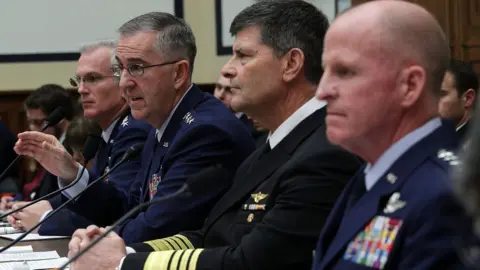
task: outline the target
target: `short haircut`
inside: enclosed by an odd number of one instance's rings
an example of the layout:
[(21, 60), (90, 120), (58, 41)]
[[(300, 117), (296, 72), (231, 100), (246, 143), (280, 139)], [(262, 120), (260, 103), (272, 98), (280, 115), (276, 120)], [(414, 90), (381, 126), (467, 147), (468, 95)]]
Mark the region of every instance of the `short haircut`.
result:
[(473, 89), (477, 93), (479, 86), (479, 80), (471, 64), (463, 61), (457, 60), (451, 60), (449, 66), (446, 70), (453, 75), (454, 79), (454, 86), (456, 89), (459, 96), (463, 95), (468, 89)]
[(259, 27), (260, 31), (260, 36), (262, 43), (272, 48), (277, 57), (283, 56), (293, 48), (301, 49), (305, 56), (304, 69), (306, 79), (313, 84), (318, 84), (323, 72), (322, 63), (323, 45), (324, 39), (329, 23), (327, 17), (313, 5), (304, 1), (294, 0), (265, 0), (256, 3), (242, 10), (234, 19), (230, 27), (230, 33), (234, 36), (246, 28), (251, 27)]
[(70, 120), (74, 117), (74, 107), (72, 97), (62, 86), (55, 84), (45, 84), (40, 87), (30, 94), (27, 98), (24, 103), (26, 109), (39, 109), (47, 116), (51, 114), (56, 108), (61, 107), (63, 108), (65, 115), (65, 119)]
[(156, 43), (153, 44), (154, 49), (167, 61), (172, 61), (184, 59), (188, 61), (190, 65), (190, 75), (192, 74), (197, 50), (195, 39), (193, 32), (189, 25), (182, 19), (168, 13), (162, 12), (150, 12), (134, 18), (123, 24), (118, 31), (121, 35), (132, 35), (144, 31), (154, 31), (158, 33)]
[(115, 57), (115, 53), (117, 42), (114, 40), (99, 40), (93, 42), (82, 44), (80, 47), (80, 54), (83, 54), (91, 52), (96, 50), (100, 48), (106, 48), (111, 49), (111, 64), (117, 64), (116, 58)]

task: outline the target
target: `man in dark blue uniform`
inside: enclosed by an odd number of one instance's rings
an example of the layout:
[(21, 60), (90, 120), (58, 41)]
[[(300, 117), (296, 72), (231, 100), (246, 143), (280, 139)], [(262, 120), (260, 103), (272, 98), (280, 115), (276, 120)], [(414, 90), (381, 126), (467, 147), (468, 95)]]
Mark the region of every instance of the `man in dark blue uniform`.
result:
[[(117, 65), (112, 66), (113, 73), (118, 77), (123, 96), (126, 98), (134, 118), (145, 120), (154, 127), (147, 138), (135, 182), (129, 192), (123, 192), (105, 183), (96, 184), (72, 204), (70, 208), (100, 226), (110, 225), (134, 206), (147, 201), (173, 193), (183, 186), (187, 178), (203, 169), (215, 165), (220, 165), (233, 171), (254, 149), (253, 140), (241, 122), (219, 101), (209, 94), (202, 92), (192, 81), (193, 66), (196, 53), (195, 39), (189, 26), (182, 20), (168, 13), (152, 12), (137, 17), (127, 22), (119, 29), (120, 37), (116, 49)], [(222, 179), (204, 196), (179, 197), (162, 203), (154, 204), (116, 229), (126, 242), (141, 241), (173, 234), (183, 230), (200, 228), (211, 208), (231, 184), (231, 179)], [(16, 150), (34, 157), (47, 167), (61, 177), (60, 182), (62, 186), (72, 182), (76, 178), (80, 168), (77, 164), (64, 158), (65, 152), (59, 150), (53, 142), (47, 140), (43, 147), (26, 135), (20, 137), (21, 143), (17, 145)], [(84, 190), (90, 176), (88, 172), (79, 183), (63, 194), (70, 198)], [(34, 152), (28, 151), (29, 145), (36, 145)]]
[[(78, 87), (85, 117), (92, 119), (98, 122), (103, 131), (101, 135), (102, 139), (98, 152), (94, 160), (93, 168), (88, 173), (95, 176), (102, 175), (117, 163), (126, 150), (134, 145), (145, 141), (151, 128), (149, 124), (142, 120), (136, 120), (132, 117), (126, 100), (122, 97), (121, 92), (110, 68), (112, 64), (116, 43), (112, 41), (101, 41), (85, 45), (80, 50), (81, 54), (77, 67), (76, 77), (71, 80), (73, 86)], [(39, 233), (43, 235), (71, 235), (76, 229), (85, 227), (93, 223), (89, 220), (71, 211), (64, 209), (48, 220), (39, 228)], [(64, 201), (58, 196), (48, 201), (42, 201), (10, 217), (12, 224), (20, 223), (24, 228), (28, 229), (33, 226), (46, 216), (53, 208), (57, 208)], [(122, 192), (128, 192), (133, 182), (140, 165), (140, 158), (138, 157), (120, 166), (105, 179), (108, 183)], [(97, 177), (91, 177), (92, 181)]]
[(454, 269), (459, 261), (453, 242), (453, 236), (456, 232), (445, 226), (445, 220), (450, 219), (458, 223), (468, 222), (452, 193), (449, 176), (450, 167), (459, 163), (453, 151), (458, 144), (454, 126), (447, 122), (442, 122), (438, 115), (438, 100), (441, 84), (449, 59), (449, 47), (443, 31), (431, 14), (419, 6), (408, 2), (387, 0), (370, 2), (345, 12), (334, 21), (326, 36), (323, 60), (325, 71), (317, 92), (317, 98), (327, 101), (327, 136), (333, 142), (365, 159), (367, 163), (350, 182), (337, 202), (322, 231), (314, 257), (314, 269)]

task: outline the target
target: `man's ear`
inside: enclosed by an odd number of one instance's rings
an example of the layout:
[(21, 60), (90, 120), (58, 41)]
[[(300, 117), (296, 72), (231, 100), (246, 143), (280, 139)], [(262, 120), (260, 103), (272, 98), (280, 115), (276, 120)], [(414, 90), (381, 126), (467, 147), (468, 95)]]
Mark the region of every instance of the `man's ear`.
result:
[(283, 79), (285, 82), (289, 82), (295, 79), (301, 71), (304, 66), (304, 62), (305, 58), (303, 51), (297, 48), (293, 48), (283, 56)]
[(423, 91), (426, 83), (426, 73), (425, 69), (420, 66), (411, 66), (404, 69), (400, 74), (400, 85), (401, 93), (400, 93), (402, 100), (401, 104), (405, 107), (409, 107), (413, 104), (417, 102)]
[(179, 89), (189, 77), (189, 72), (190, 66), (189, 68), (189, 63), (187, 60), (183, 60), (176, 63), (173, 70), (173, 77), (175, 89)]
[(476, 95), (474, 89), (468, 89), (462, 96), (462, 100), (464, 108), (472, 108), (476, 98)]

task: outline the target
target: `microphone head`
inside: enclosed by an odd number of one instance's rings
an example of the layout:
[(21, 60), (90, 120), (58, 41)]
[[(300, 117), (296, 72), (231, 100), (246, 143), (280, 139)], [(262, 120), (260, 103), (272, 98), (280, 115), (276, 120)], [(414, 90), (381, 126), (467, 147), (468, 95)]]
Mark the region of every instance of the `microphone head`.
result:
[(195, 196), (207, 194), (213, 189), (218, 187), (220, 185), (225, 185), (225, 183), (230, 183), (231, 178), (234, 176), (231, 170), (226, 169), (222, 165), (218, 164), (217, 165), (209, 167), (190, 177), (186, 181), (187, 186), (190, 193)]
[(144, 143), (139, 143), (130, 147), (123, 155), (121, 160), (131, 159), (136, 157), (142, 152), (144, 147)]
[(85, 142), (84, 147), (83, 155), (85, 163), (87, 163), (95, 156), (100, 144), (100, 143), (102, 139), (103, 138), (97, 135), (89, 134)]
[(58, 107), (47, 117), (46, 122), (46, 127), (49, 127), (57, 125), (65, 116), (65, 112), (63, 108), (62, 107)]

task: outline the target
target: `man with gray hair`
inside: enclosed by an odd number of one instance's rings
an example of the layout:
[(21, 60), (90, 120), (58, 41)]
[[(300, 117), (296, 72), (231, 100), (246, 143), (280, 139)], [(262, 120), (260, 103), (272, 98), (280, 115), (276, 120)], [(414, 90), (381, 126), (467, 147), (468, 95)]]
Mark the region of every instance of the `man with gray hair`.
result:
[[(137, 17), (125, 23), (119, 30), (120, 36), (116, 49), (116, 59), (118, 63), (112, 66), (113, 74), (118, 77), (121, 90), (129, 105), (134, 118), (144, 120), (154, 127), (147, 138), (135, 182), (129, 192), (123, 192), (106, 183), (99, 183), (92, 186), (69, 208), (100, 226), (110, 225), (133, 207), (139, 204), (174, 193), (184, 185), (187, 179), (202, 170), (214, 166), (233, 171), (254, 149), (254, 143), (248, 132), (240, 121), (219, 101), (211, 95), (203, 92), (196, 86), (192, 84), (192, 74), (196, 50), (195, 38), (189, 26), (181, 19), (167, 13), (151, 12)], [(179, 196), (161, 203), (153, 204), (115, 229), (127, 243), (146, 240), (169, 235), (184, 230), (200, 228), (211, 208), (230, 185), (231, 179), (216, 179), (215, 185), (209, 184), (219, 175), (213, 175), (211, 179), (203, 179), (198, 185), (207, 184), (211, 187), (206, 194), (193, 194), (189, 196)], [(19, 153), (31, 155), (47, 168), (58, 173), (61, 186), (71, 183), (76, 177), (81, 168), (78, 164), (64, 161), (64, 150), (59, 148), (55, 142), (45, 138), (43, 145), (25, 134), (21, 138), (15, 149)], [(84, 190), (89, 174), (85, 175), (79, 183), (63, 194), (68, 197), (72, 197)], [(28, 151), (28, 144), (36, 145), (33, 151)]]
[[(78, 91), (81, 97), (81, 102), (83, 107), (84, 117), (97, 121), (103, 131), (101, 135), (102, 138), (98, 152), (94, 160), (93, 169), (89, 171), (90, 181), (106, 172), (118, 162), (125, 151), (134, 145), (145, 141), (151, 128), (145, 121), (135, 120), (132, 116), (127, 103), (120, 90), (111, 68), (116, 43), (112, 41), (100, 41), (82, 46), (75, 76), (71, 81), (73, 87), (78, 87)], [(39, 229), (39, 233), (43, 235), (63, 235), (70, 236), (77, 228), (83, 228), (93, 223), (65, 208), (45, 222)], [(62, 202), (62, 197), (58, 196), (48, 201), (41, 201), (9, 217), (9, 221), (16, 226), (20, 223), (22, 228), (29, 229), (42, 219), (54, 208), (58, 207)], [(128, 192), (140, 165), (140, 158), (134, 158), (130, 162), (122, 164), (106, 178), (106, 183), (122, 192)], [(45, 140), (56, 141), (53, 136), (35, 132), (27, 132), (19, 135)], [(64, 162), (74, 164), (73, 157), (64, 151)], [(48, 169), (56, 175), (61, 177), (61, 174), (50, 167)]]

